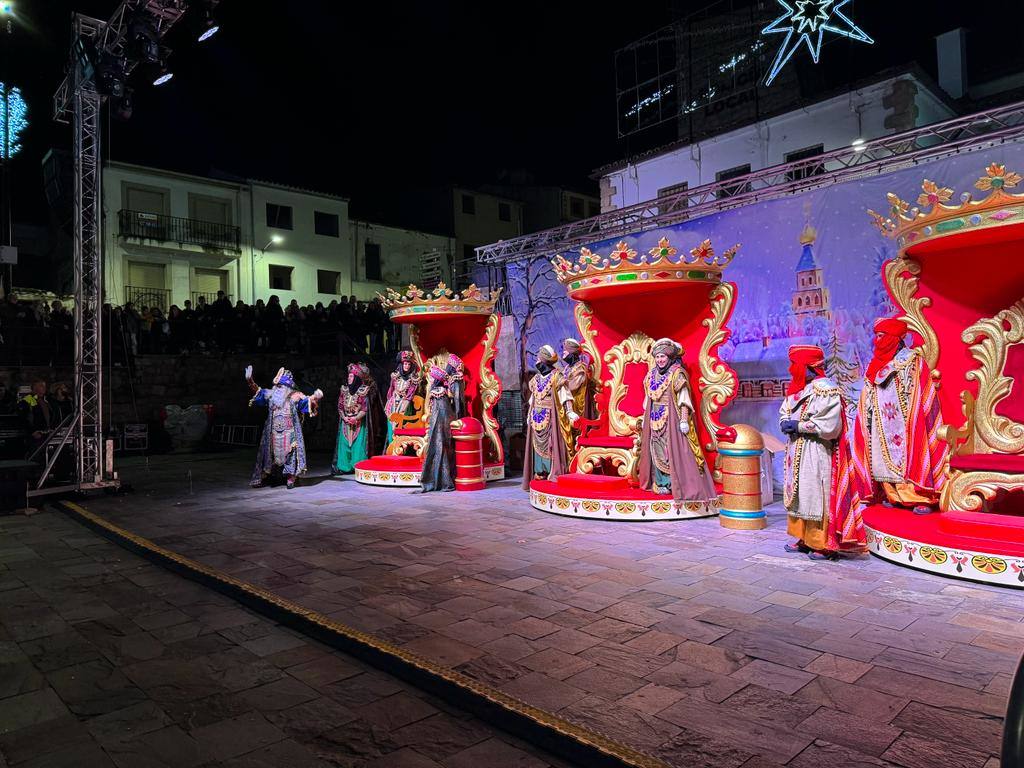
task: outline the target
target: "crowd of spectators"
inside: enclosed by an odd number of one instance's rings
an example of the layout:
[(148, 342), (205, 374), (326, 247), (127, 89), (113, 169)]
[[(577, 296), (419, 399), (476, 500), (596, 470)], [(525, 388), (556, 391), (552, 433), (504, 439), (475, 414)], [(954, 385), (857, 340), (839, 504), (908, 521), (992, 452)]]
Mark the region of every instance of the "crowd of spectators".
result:
[[(165, 315), (161, 308), (127, 304), (120, 306), (103, 305), (104, 347), (111, 362), (124, 363), (138, 355), (157, 354), (188, 355), (226, 355), (238, 352), (263, 352), (301, 354), (376, 355), (398, 352), (401, 340), (400, 327), (392, 323), (378, 300), (359, 301), (353, 296), (323, 304), (301, 306), (294, 300), (285, 307), (276, 294), (253, 305), (231, 301), (221, 291), (211, 303), (200, 296), (195, 306), (187, 299), (182, 307), (172, 304)], [(23, 302), (13, 295), (0, 301), (0, 363), (25, 364), (52, 364), (71, 361), (74, 348), (74, 318), (60, 302)]]

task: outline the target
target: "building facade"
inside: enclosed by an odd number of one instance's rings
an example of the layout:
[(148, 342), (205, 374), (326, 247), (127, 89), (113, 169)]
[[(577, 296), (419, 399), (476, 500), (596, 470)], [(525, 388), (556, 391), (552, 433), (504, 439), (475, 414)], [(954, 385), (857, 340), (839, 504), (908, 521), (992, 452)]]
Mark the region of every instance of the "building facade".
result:
[(387, 286), (400, 287), (418, 279), (422, 254), (435, 248), (450, 253), (455, 249), (451, 237), (352, 220), (346, 198), (263, 181), (225, 181), (121, 163), (108, 163), (103, 176), (104, 220), (105, 294), (108, 303), (157, 306), (166, 311), (171, 305), (184, 306), (184, 301), (212, 300), (220, 290), (232, 299), (252, 303), (276, 293), (285, 305), (295, 298), (300, 304), (329, 303), (343, 295), (368, 300)]
[(624, 162), (598, 169), (602, 212), (662, 197), (711, 183), (736, 178), (755, 171), (849, 147), (857, 140), (867, 141), (951, 118), (956, 114), (940, 92), (913, 73), (887, 78), (837, 96), (690, 144), (670, 146), (634, 162)]

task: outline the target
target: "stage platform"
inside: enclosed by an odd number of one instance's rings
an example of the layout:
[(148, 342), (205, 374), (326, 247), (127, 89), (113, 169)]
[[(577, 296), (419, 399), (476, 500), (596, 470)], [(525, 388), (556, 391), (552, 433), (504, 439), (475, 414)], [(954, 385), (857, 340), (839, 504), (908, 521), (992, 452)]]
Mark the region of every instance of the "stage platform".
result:
[(1020, 517), (976, 512), (952, 512), (915, 515), (910, 510), (874, 505), (864, 511), (864, 521), (867, 528), (869, 548), (872, 554), (898, 564), (951, 577), (1020, 588), (1024, 586), (1024, 516)]
[[(355, 479), (362, 484), (381, 486), (408, 487), (420, 487), (419, 479), (422, 469), (422, 459), (416, 456), (394, 455), (380, 455), (357, 463), (355, 467)], [(491, 482), (503, 479), (505, 475), (504, 464), (491, 464), (484, 467), (484, 476), (486, 481)]]
[(535, 509), (565, 516), (606, 520), (645, 521), (687, 519), (718, 515), (718, 499), (708, 502), (678, 502), (669, 497), (630, 487), (626, 479), (615, 476), (574, 473), (561, 475), (556, 481), (535, 480), (530, 483), (530, 503)]

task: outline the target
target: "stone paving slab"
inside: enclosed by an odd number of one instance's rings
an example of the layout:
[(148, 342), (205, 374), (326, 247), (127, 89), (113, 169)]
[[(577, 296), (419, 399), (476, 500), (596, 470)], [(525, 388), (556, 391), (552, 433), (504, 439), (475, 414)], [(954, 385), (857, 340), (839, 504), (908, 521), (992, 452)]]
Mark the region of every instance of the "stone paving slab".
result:
[(357, 660), (294, 633), (234, 604), (227, 598), (166, 571), (114, 545), (60, 513), (48, 512), (28, 517), (0, 517), (0, 768), (99, 768), (346, 768), (486, 765), (489, 755), (504, 765), (537, 768), (568, 765)]
[[(167, 548), (419, 653), (525, 700), (681, 766), (869, 765), (914, 768), (944, 754), (957, 765), (984, 767), (996, 758), (1008, 683), (1024, 645), (1024, 593), (940, 578), (867, 557), (828, 564), (785, 553), (785, 517), (772, 507), (766, 531), (746, 532), (723, 530), (716, 519), (631, 524), (566, 518), (535, 511), (513, 481), (490, 485), (485, 492), (421, 495), (326, 477), (327, 460), (297, 489), (246, 487), (252, 455), (241, 452), (214, 456), (170, 457), (120, 466), (135, 493), (91, 500), (88, 509)], [(209, 632), (218, 620), (186, 599), (151, 602), (139, 617), (157, 638), (179, 626)], [(305, 658), (292, 676), (312, 690), (337, 694), (358, 679), (346, 670)], [(54, 609), (31, 610), (11, 586), (12, 599), (35, 633), (62, 634), (71, 620)], [(286, 639), (269, 634), (237, 639), (254, 660), (289, 653)], [(338, 729), (370, 754), (384, 748), (363, 718)], [(317, 735), (325, 754), (342, 755), (337, 733)], [(115, 590), (94, 593), (96, 613), (117, 602)], [(18, 545), (9, 549), (12, 569), (33, 562)], [(274, 681), (249, 677), (237, 682), (258, 690)], [(152, 574), (123, 576), (144, 590)], [(207, 684), (229, 687), (230, 677), (211, 675)], [(447, 756), (425, 752), (425, 758), (446, 766)], [(413, 722), (394, 733), (430, 729)], [(411, 766), (420, 758), (396, 751)], [(85, 578), (103, 580), (103, 570)]]

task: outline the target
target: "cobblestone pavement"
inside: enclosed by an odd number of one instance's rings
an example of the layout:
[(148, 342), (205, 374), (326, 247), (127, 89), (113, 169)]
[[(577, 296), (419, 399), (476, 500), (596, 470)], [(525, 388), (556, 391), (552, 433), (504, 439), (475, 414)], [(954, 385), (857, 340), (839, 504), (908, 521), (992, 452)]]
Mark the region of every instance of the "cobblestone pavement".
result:
[(59, 513), (45, 513), (29, 517), (0, 517), (0, 768), (191, 768), (196, 765), (229, 768), (456, 768), (565, 766), (461, 712), (347, 656), (269, 622), (220, 595), (134, 556)]
[[(785, 518), (775, 509), (765, 532), (723, 530), (716, 519), (635, 524), (571, 519), (536, 512), (512, 480), (478, 493), (411, 495), (404, 489), (373, 488), (326, 476), (326, 463), (297, 489), (246, 487), (253, 455), (243, 452), (216, 456), (170, 457), (121, 465), (134, 494), (90, 500), (88, 508), (161, 545), (478, 678), (506, 692), (680, 766), (826, 768), (830, 766), (995, 768), (1008, 685), (1024, 644), (1024, 593), (921, 574), (870, 557), (830, 564), (784, 553)], [(299, 642), (293, 635), (267, 630), (272, 640), (239, 638), (256, 656), (278, 652), (276, 642)], [(174, 607), (152, 619), (191, 631), (199, 620)]]

